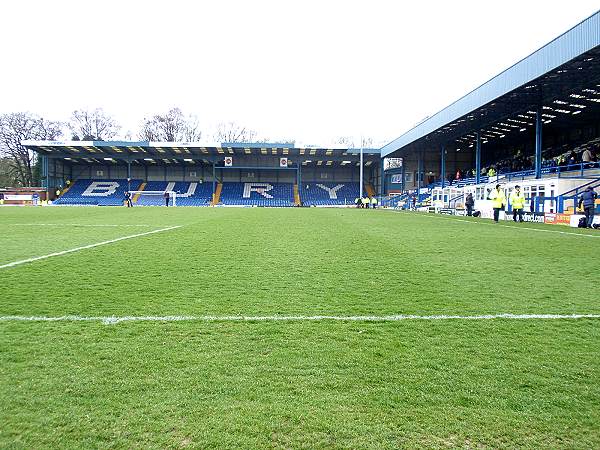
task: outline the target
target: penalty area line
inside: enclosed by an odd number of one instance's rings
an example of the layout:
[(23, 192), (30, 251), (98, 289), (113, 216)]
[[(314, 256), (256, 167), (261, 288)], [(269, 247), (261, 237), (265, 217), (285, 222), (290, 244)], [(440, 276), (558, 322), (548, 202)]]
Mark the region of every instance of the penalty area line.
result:
[(600, 319), (600, 314), (517, 314), (506, 313), (502, 314), (464, 315), (383, 315), (347, 316), (325, 315), (302, 316), (298, 315), (292, 316), (275, 315), (269, 316), (244, 316), (230, 315), (218, 316), (214, 315), (196, 316), (83, 316), (71, 315), (50, 317), (46, 316), (0, 316), (0, 322), (99, 322), (110, 325), (126, 322), (180, 322), (185, 321), (208, 322), (285, 322), (318, 321), (363, 322), (379, 322), (418, 321), (476, 320), (559, 320), (594, 319)]
[(0, 265), (0, 269), (4, 269), (49, 258), (63, 255), (83, 250), (97, 247), (121, 241), (145, 236), (163, 232), (179, 228), (182, 226), (178, 225), (136, 234), (121, 237), (96, 243), (78, 247), (71, 249), (22, 260), (16, 261), (2, 265)]

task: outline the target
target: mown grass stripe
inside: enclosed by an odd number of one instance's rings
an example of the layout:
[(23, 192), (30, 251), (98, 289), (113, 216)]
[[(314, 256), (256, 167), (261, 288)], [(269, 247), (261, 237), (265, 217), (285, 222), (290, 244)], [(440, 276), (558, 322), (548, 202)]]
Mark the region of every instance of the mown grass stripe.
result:
[(174, 226), (150, 231), (121, 237), (88, 245), (78, 247), (71, 249), (22, 260), (16, 261), (2, 265), (0, 265), (0, 269), (5, 269), (49, 258), (63, 255), (79, 251), (113, 243), (125, 240), (149, 235), (179, 228), (182, 226)]

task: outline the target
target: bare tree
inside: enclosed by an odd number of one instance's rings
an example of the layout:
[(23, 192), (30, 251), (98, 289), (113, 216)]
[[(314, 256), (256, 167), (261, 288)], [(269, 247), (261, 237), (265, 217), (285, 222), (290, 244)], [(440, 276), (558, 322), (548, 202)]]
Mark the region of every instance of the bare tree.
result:
[[(336, 144), (343, 145), (348, 148), (355, 148), (355, 141), (353, 137), (347, 136), (343, 136), (336, 139), (335, 142)], [(362, 148), (371, 148), (373, 145), (373, 138), (367, 137), (362, 137)], [(359, 147), (361, 146), (359, 141)]]
[(108, 140), (114, 137), (119, 131), (121, 127), (114, 118), (107, 114), (100, 107), (92, 111), (86, 110), (75, 110), (72, 114), (68, 126), (73, 135), (73, 140), (82, 140), (86, 141), (93, 140)]
[(215, 141), (220, 142), (239, 143), (246, 142), (244, 143), (263, 142), (262, 140), (257, 140), (257, 132), (242, 126), (238, 125), (234, 122), (230, 122), (226, 123), (222, 123), (218, 125), (217, 130), (214, 136)]
[(185, 116), (180, 108), (173, 108), (165, 114), (159, 115), (155, 115), (148, 119), (144, 119), (138, 136), (142, 140), (148, 141), (169, 142), (183, 141), (190, 142), (199, 141), (202, 134), (200, 130), (197, 118), (192, 115)]
[(17, 184), (14, 167), (11, 163), (10, 158), (6, 157), (0, 157), (0, 187), (14, 186)]
[(16, 184), (23, 186), (32, 186), (34, 182), (34, 167), (36, 159), (36, 154), (24, 147), (21, 143), (24, 140), (56, 140), (61, 134), (62, 123), (58, 122), (46, 120), (30, 113), (22, 112), (0, 115), (0, 156), (5, 157), (8, 161), (9, 172), (14, 180)]

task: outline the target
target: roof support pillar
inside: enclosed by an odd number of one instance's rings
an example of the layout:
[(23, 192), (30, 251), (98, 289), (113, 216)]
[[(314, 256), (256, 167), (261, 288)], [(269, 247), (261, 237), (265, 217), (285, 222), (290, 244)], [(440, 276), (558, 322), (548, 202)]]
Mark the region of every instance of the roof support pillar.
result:
[(441, 168), (440, 172), (441, 176), (441, 184), (442, 190), (445, 186), (446, 176), (446, 154), (445, 145), (441, 145)]
[(401, 173), (402, 179), (402, 181), (401, 188), (404, 193), (406, 190), (405, 179), (406, 181), (404, 159), (403, 157)]
[(41, 156), (42, 160), (42, 186), (46, 188), (46, 199), (48, 199), (49, 189), (49, 174), (48, 176), (49, 168), (49, 164), (48, 160), (49, 160), (48, 156), (44, 155)]
[(384, 158), (380, 158), (380, 163), (379, 190), (379, 195), (380, 197), (384, 195), (385, 193), (385, 189), (384, 182), (385, 184), (384, 171), (384, 163), (385, 159)]
[(417, 187), (418, 185), (418, 190), (417, 195), (419, 195), (422, 187), (423, 178), (422, 175), (424, 171), (424, 152), (421, 150), (419, 153), (417, 176), (418, 182)]
[(215, 201), (216, 185), (216, 172), (215, 163), (213, 160), (212, 165), (212, 176), (213, 180), (212, 185), (212, 194), (213, 202)]
[(476, 180), (476, 184), (479, 184), (481, 180), (480, 181), (481, 175), (481, 137), (479, 132), (476, 132), (476, 144), (475, 167), (476, 175), (475, 173)]
[(540, 179), (542, 175), (542, 140), (543, 136), (542, 131), (543, 124), (542, 119), (542, 110), (540, 106), (536, 111), (536, 118), (535, 141), (535, 175), (536, 179)]
[(128, 187), (128, 191), (131, 191), (131, 161), (128, 157), (127, 164), (127, 175)]
[(360, 198), (363, 198), (363, 189), (364, 183), (363, 179), (364, 175), (363, 170), (364, 172), (363, 165), (363, 143), (362, 145), (363, 139), (361, 135), (360, 159), (359, 180), (359, 184)]

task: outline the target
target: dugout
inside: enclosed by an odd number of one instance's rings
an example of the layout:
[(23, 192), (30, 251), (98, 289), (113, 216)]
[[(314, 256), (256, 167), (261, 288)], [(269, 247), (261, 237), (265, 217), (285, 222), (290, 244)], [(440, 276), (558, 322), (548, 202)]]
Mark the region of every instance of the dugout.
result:
[(24, 187), (10, 188), (0, 188), (0, 204), (5, 205), (17, 205), (21, 206), (26, 205), (40, 205), (48, 199), (46, 189), (42, 187)]

